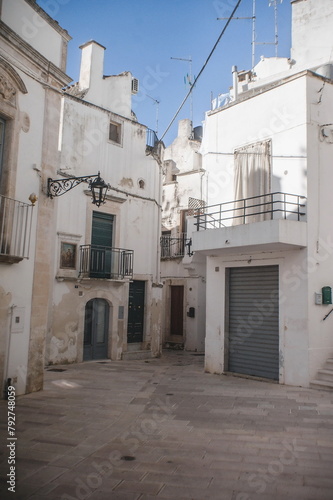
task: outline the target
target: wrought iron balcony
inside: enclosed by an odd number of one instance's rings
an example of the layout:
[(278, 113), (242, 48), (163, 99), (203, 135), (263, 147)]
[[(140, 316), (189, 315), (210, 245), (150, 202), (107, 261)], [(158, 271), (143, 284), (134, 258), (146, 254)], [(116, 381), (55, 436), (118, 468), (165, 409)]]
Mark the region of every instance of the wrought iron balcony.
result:
[(32, 223), (32, 211), (33, 205), (28, 204), (0, 195), (0, 262), (17, 263), (25, 258), (29, 259), (29, 253), (31, 233)]
[(267, 220), (287, 219), (297, 221), (305, 220), (306, 212), (305, 213), (306, 202), (306, 198), (303, 196), (280, 192), (275, 192), (259, 196), (247, 198), (205, 207), (201, 212), (195, 216), (197, 231), (209, 229), (214, 229)]
[(159, 142), (156, 132), (150, 129), (147, 129), (146, 140), (146, 148), (149, 150), (154, 150)]
[(82, 245), (80, 248), (80, 277), (84, 277), (104, 279), (114, 279), (118, 280), (128, 278), (133, 279), (133, 260), (134, 254), (133, 250), (130, 250), (92, 245)]
[(192, 255), (190, 251), (191, 239), (188, 239), (186, 233), (181, 233), (174, 236), (170, 236), (172, 234), (162, 235), (160, 240), (161, 246), (161, 259), (176, 258), (183, 258), (186, 252), (190, 255)]

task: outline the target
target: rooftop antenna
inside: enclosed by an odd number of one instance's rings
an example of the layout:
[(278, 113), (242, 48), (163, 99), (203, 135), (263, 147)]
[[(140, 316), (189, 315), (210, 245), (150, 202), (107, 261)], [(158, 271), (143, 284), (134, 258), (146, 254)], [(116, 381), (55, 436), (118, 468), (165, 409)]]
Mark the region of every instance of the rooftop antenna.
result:
[[(253, 0), (252, 11), (252, 17), (234, 17), (231, 19), (239, 20), (248, 19), (252, 19), (252, 40), (251, 44), (252, 48), (252, 70), (255, 65), (255, 54), (256, 50), (255, 49), (256, 45), (275, 45), (275, 56), (278, 57), (278, 46), (279, 42), (278, 35), (278, 3), (282, 3), (284, 0), (269, 0), (269, 7), (274, 6), (274, 13), (275, 37), (274, 42), (257, 42), (256, 39), (257, 35), (256, 34), (256, 0)], [(216, 18), (219, 20), (224, 20), (229, 18)]]
[[(254, 45), (275, 45), (275, 56), (278, 57), (278, 46), (279, 42), (278, 33), (278, 3), (282, 3), (284, 1), (282, 0), (269, 0), (269, 7), (273, 6), (274, 8), (274, 19), (275, 33), (274, 42), (254, 42)], [(255, 3), (255, 0), (252, 1)]]
[[(251, 42), (252, 50), (252, 69), (253, 69), (255, 62), (255, 50), (256, 30), (256, 23), (255, 25), (256, 20), (256, 16), (255, 1), (257, 0), (253, 0), (253, 7), (252, 16), (248, 17), (233, 17), (230, 19), (235, 20), (252, 20), (252, 44)], [(217, 20), (226, 20), (230, 18), (225, 17), (221, 17), (223, 18), (217, 18)]]
[(156, 135), (158, 135), (158, 131), (159, 113), (159, 107), (160, 101), (154, 98), (147, 94), (146, 95), (147, 97), (154, 101), (154, 106), (155, 104), (157, 105), (156, 110)]
[[(184, 58), (172, 57), (169, 59), (184, 61), (189, 62), (189, 73), (188, 77), (189, 79), (188, 84), (189, 82), (190, 88), (193, 84), (192, 77), (192, 58), (190, 55), (189, 58)], [(190, 119), (193, 127), (193, 95), (191, 92), (190, 97)]]

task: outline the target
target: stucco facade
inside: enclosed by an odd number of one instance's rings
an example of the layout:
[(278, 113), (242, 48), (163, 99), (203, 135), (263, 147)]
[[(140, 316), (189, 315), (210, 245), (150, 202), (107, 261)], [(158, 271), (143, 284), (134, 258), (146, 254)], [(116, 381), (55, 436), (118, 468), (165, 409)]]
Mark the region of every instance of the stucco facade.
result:
[[(62, 98), (59, 134), (59, 168), (57, 178), (95, 175), (99, 174), (109, 186), (105, 203), (98, 207), (92, 203), (91, 193), (86, 183), (82, 183), (69, 192), (52, 200), (57, 212), (52, 287), (53, 291), (52, 318), (47, 341), (46, 362), (52, 364), (77, 362), (98, 357), (121, 359), (126, 356), (156, 356), (160, 354), (160, 317), (161, 285), (159, 279), (160, 265), (158, 252), (160, 232), (161, 163), (158, 158), (160, 145), (147, 146), (147, 128), (137, 121), (131, 110), (132, 86), (132, 75), (128, 72), (119, 75), (103, 77), (103, 61), (105, 48), (95, 42), (89, 42), (81, 47), (82, 52), (79, 82), (65, 90)], [(84, 348), (94, 335), (94, 327), (89, 323), (88, 308), (94, 303), (107, 308), (107, 324), (105, 328), (105, 349), (102, 353), (84, 354)], [(129, 311), (131, 307), (141, 309), (141, 318), (136, 317), (136, 337), (128, 341)], [(143, 289), (143, 303), (129, 305), (130, 287), (137, 284)], [(122, 258), (131, 259), (127, 263), (131, 268), (127, 273), (115, 272), (114, 265), (123, 265)], [(110, 239), (102, 244), (103, 234), (95, 234), (100, 223), (104, 224), (102, 231), (110, 231)], [(62, 260), (64, 248), (75, 253), (70, 265)], [(92, 265), (101, 265), (98, 269), (93, 269)], [(98, 258), (106, 261), (98, 264)]]
[[(331, 79), (323, 76), (319, 65), (333, 63), (330, 59), (322, 60), (323, 51), (312, 51), (311, 40), (318, 35), (317, 46), (332, 47), (332, 33), (325, 28), (319, 32), (314, 28), (321, 18), (321, 10), (314, 9), (314, 2), (293, 2), (293, 56), (296, 60), (282, 73), (280, 61), (262, 60), (252, 74), (252, 80), (244, 86), (240, 80), (232, 102), (206, 115), (202, 148), (203, 166), (215, 183), (208, 191), (208, 207), (203, 215), (195, 219), (198, 231), (193, 233), (193, 249), (207, 257), (206, 332), (206, 371), (220, 373), (229, 371), (261, 376), (260, 364), (276, 363), (276, 373), (273, 377), (281, 383), (308, 387), (333, 350), (331, 317), (324, 318), (332, 310), (329, 304), (315, 304), (315, 297), (321, 296), (322, 287), (332, 286), (333, 259), (330, 186), (332, 181), (330, 165), (332, 142), (333, 83)], [(277, 277), (271, 292), (259, 302), (256, 298), (264, 287), (265, 273), (276, 269)], [(251, 276), (251, 269), (257, 280), (251, 282), (252, 291), (242, 295), (242, 287), (237, 283), (235, 269), (243, 281), (245, 291)], [(257, 354), (263, 345), (274, 341), (277, 345), (273, 355)], [(311, 12), (313, 16), (306, 25), (309, 36), (306, 46), (300, 31)], [(330, 19), (333, 13), (331, 3), (323, 1), (322, 6)], [(269, 327), (274, 318), (275, 341)], [(242, 165), (241, 177), (237, 168), (238, 164)], [(270, 66), (270, 73), (262, 70)]]
[(187, 350), (198, 351), (204, 351), (205, 323), (205, 260), (201, 255), (192, 253), (190, 235), (192, 231), (187, 218), (199, 208), (206, 204), (206, 196), (207, 178), (202, 167), (202, 159), (199, 150), (201, 143), (201, 128), (193, 130), (191, 120), (180, 120), (178, 127), (178, 135), (171, 145), (165, 149), (163, 167), (162, 224), (161, 253), (161, 280), (163, 284), (163, 306), (162, 327), (163, 343), (168, 346), (183, 347)]
[[(0, 2), (1, 16), (0, 143), (1, 147), (0, 238), (1, 293), (0, 312), (0, 375), (3, 388), (8, 377), (15, 386), (17, 395), (42, 389), (45, 365), (78, 362), (91, 359), (159, 356), (161, 348), (161, 319), (160, 246), (162, 165), (160, 160), (163, 147), (154, 134), (137, 121), (131, 107), (132, 95), (138, 84), (129, 72), (104, 77), (104, 47), (94, 41), (83, 45), (79, 83), (69, 86), (71, 79), (65, 74), (67, 47), (70, 36), (32, 0), (5, 1)], [(52, 181), (88, 176), (94, 181), (99, 173), (108, 187), (105, 203), (93, 206), (89, 183), (82, 183), (59, 197), (52, 189)]]
[[(54, 215), (53, 207), (42, 192), (45, 179), (56, 172), (57, 146), (55, 130), (60, 114), (61, 88), (71, 81), (64, 72), (66, 61), (66, 49), (70, 36), (34, 2), (19, 0), (15, 2), (3, 0), (1, 4), (1, 16), (0, 61), (1, 69), (0, 92), (0, 117), (2, 124), (0, 214), (1, 235), (0, 272), (1, 297), (0, 302), (0, 375), (2, 385), (9, 377), (16, 388), (16, 393), (20, 394), (41, 388), (43, 378), (45, 339), (47, 327), (49, 292), (49, 260), (53, 237), (49, 231)], [(35, 202), (34, 208), (29, 198)], [(52, 45), (45, 42), (52, 40)]]

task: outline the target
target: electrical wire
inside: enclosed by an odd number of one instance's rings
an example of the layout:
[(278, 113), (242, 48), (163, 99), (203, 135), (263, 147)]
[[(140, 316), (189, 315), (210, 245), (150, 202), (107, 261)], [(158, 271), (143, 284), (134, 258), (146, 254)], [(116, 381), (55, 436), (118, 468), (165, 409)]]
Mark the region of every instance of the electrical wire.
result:
[(211, 51), (205, 62), (194, 81), (190, 88), (188, 92), (178, 109), (167, 128), (159, 140), (163, 140), (163, 139), (169, 130), (184, 105), (194, 88), (197, 82), (204, 70), (213, 54), (215, 50), (226, 30), (231, 21), (239, 7), (242, 0), (238, 0), (236, 5), (229, 17), (223, 29)]

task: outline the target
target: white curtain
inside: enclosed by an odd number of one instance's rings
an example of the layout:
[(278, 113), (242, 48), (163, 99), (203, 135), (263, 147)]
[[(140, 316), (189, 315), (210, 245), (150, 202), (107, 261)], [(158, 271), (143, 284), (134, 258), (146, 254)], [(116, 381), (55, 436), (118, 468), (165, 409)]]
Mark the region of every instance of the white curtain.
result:
[[(268, 140), (249, 145), (236, 150), (234, 154), (235, 176), (235, 200), (240, 200), (263, 195), (271, 192), (271, 141)], [(235, 218), (232, 225), (234, 225), (265, 220), (270, 218), (270, 214), (260, 214), (244, 217), (244, 213), (247, 215), (253, 213), (269, 211), (270, 196), (259, 199), (247, 200), (245, 203), (240, 201), (235, 202), (234, 213)], [(263, 203), (266, 205), (255, 207), (250, 206)], [(244, 205), (248, 208), (244, 211)]]

